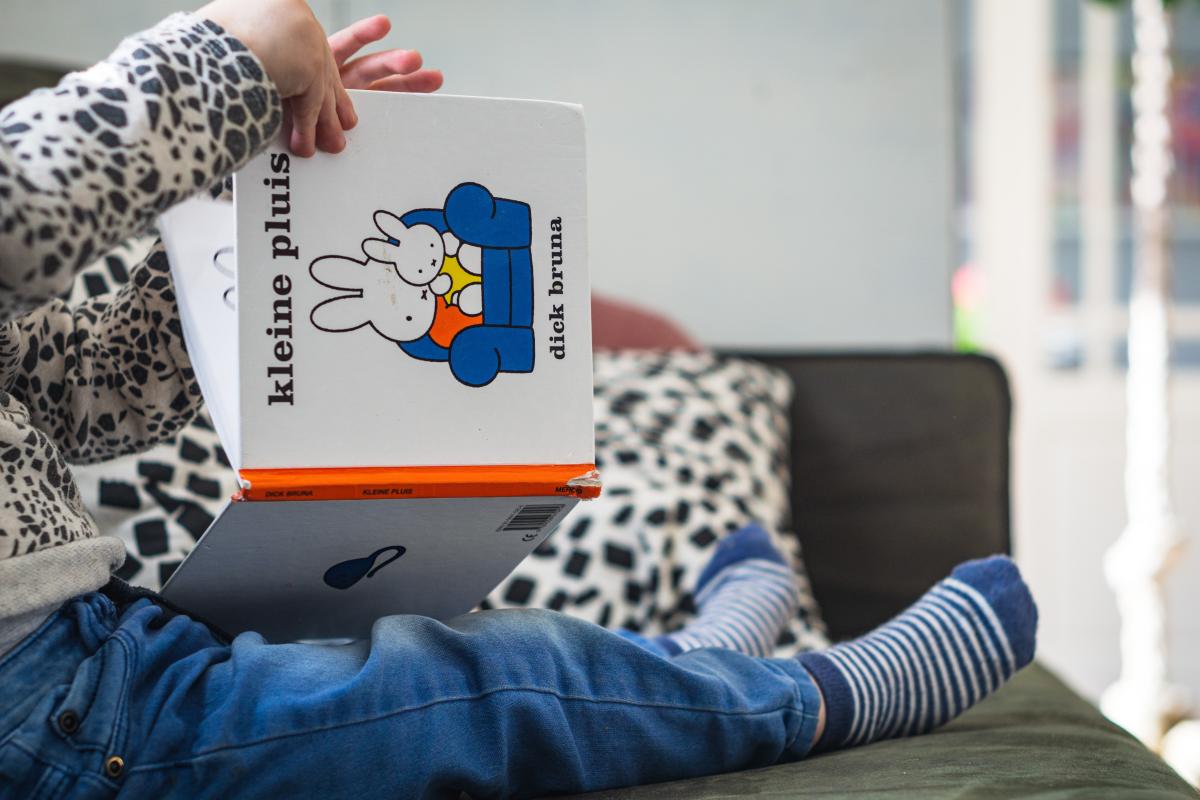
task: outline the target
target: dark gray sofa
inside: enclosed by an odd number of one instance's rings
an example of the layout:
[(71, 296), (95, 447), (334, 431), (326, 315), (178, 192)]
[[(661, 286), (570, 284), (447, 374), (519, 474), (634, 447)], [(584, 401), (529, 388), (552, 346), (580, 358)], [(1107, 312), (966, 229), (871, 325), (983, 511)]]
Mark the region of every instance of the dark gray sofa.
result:
[[(792, 439), (794, 529), (801, 538), (813, 587), (835, 640), (861, 633), (898, 612), (964, 559), (1009, 551), (1009, 390), (1002, 368), (988, 357), (949, 354), (809, 355), (742, 353), (787, 371), (795, 382)], [(943, 728), (922, 737), (889, 741), (771, 768), (593, 794), (591, 798), (711, 798), (755, 795), (782, 797), (962, 798), (966, 797), (1193, 798), (1198, 796), (1168, 766), (1036, 663), (987, 701)]]

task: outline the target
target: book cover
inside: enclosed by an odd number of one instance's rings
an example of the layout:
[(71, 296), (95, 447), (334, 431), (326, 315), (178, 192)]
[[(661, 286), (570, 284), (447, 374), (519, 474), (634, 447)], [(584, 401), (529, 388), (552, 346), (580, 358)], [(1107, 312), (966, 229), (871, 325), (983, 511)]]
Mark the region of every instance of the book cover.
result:
[(592, 461), (591, 397), (581, 390), (591, 382), (589, 295), (586, 260), (585, 161), (581, 109), (558, 103), (363, 92), (353, 95), (360, 118), (343, 153), (299, 160), (277, 145), (239, 171), (235, 181), (240, 384), (240, 464), (245, 468), (500, 464), (580, 464)]
[(353, 92), (359, 121), (342, 153), (299, 160), (281, 137), (235, 175), (233, 204), (196, 198), (169, 211), (159, 222), (172, 267), (188, 347), (211, 414), (243, 487), (163, 590), (168, 597), (234, 631), (253, 628), (273, 638), (362, 635), (380, 613), (424, 613), (442, 617), (468, 611), (557, 525), (577, 500), (599, 493), (593, 448), (590, 298), (586, 254), (586, 168), (583, 117), (578, 106), (537, 101)]

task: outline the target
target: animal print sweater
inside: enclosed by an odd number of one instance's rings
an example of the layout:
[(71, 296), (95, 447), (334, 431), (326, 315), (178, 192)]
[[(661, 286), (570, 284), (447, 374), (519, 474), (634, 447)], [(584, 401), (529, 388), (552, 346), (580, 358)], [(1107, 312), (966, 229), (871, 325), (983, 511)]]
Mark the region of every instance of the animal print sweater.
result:
[(144, 449), (172, 435), (190, 420), (202, 402), (185, 349), (162, 244), (156, 245), (119, 292), (70, 308), (57, 298), (69, 291), (75, 273), (120, 241), (147, 228), (159, 213), (193, 193), (220, 183), (271, 139), (281, 123), (281, 100), (255, 55), (213, 22), (177, 13), (152, 29), (124, 40), (108, 59), (87, 70), (67, 76), (56, 88), (37, 91), (0, 111), (0, 654), (29, 632), (67, 598), (101, 587), (125, 556), (119, 539), (100, 535), (82, 504), (68, 464), (99, 461)]

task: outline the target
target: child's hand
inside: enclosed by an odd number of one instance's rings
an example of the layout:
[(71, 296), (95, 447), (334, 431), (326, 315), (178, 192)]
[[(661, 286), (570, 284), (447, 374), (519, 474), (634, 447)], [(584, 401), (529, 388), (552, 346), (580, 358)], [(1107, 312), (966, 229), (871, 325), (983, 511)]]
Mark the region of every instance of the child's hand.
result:
[(343, 86), (340, 72), (323, 30), (304, 0), (214, 0), (196, 13), (217, 23), (244, 43), (261, 61), (285, 103), (285, 115), (291, 123), (290, 146), (298, 156), (311, 156), (317, 148), (332, 153), (340, 152), (345, 146), (344, 130), (353, 127), (357, 120), (352, 103)]
[(358, 21), (329, 37), (329, 43), (334, 59), (338, 66), (343, 86), (348, 89), (367, 89), (385, 91), (426, 93), (436, 91), (444, 83), (442, 74), (439, 70), (422, 69), (422, 57), (417, 51), (395, 49), (370, 54), (349, 60), (363, 46), (380, 40), (388, 34), (392, 25), (386, 16), (379, 15)]
[(441, 72), (422, 68), (422, 59), (417, 51), (389, 50), (349, 60), (363, 46), (381, 40), (390, 30), (390, 21), (383, 15), (363, 19), (325, 39), (324, 32), (303, 0), (214, 0), (197, 13), (214, 21), (247, 45), (262, 62), (284, 101), (291, 148), (297, 155), (311, 156), (316, 148), (336, 154), (346, 146), (343, 131), (353, 127), (358, 120), (346, 88), (406, 92), (434, 92), (443, 84)]

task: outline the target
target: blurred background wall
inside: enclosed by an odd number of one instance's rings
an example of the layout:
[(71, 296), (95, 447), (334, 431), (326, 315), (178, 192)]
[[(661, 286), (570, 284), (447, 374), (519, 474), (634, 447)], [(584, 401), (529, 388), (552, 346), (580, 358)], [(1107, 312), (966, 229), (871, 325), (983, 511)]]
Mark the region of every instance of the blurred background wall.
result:
[[(520, 0), (315, 0), (311, 5), (328, 29), (380, 11), (392, 16), (394, 45), (421, 49), (427, 64), (446, 71), (446, 92), (566, 100), (584, 104), (589, 125), (590, 247), (593, 283), (597, 289), (668, 309), (707, 342), (744, 345), (845, 344), (896, 347), (950, 343), (949, 279), (952, 262), (952, 55), (948, 0), (771, 1), (611, 2)], [(124, 0), (105, 4), (64, 0), (0, 0), (0, 51), (72, 64), (103, 58), (122, 35), (151, 24), (180, 4), (175, 0)]]
[[(1042, 607), (1041, 655), (1086, 694), (1096, 699), (1118, 670), (1116, 607), (1101, 571), (1102, 555), (1124, 528), (1124, 341), (1132, 245), (1128, 211), (1129, 55), (1131, 36), (1128, 14), (1098, 10), (1090, 0), (794, 0), (669, 2), (316, 0), (313, 7), (328, 28), (383, 10), (396, 22), (391, 43), (422, 49), (428, 64), (446, 70), (448, 92), (551, 98), (582, 102), (589, 118), (591, 263), (595, 288), (664, 308), (710, 344), (898, 348), (952, 345), (951, 288), (958, 304), (957, 341), (997, 352), (1011, 373), (1016, 397), (1014, 523), (1019, 557)], [(1177, 177), (1173, 192), (1175, 269), (1174, 491), (1180, 518), (1194, 543), (1170, 581), (1172, 674), (1200, 696), (1200, 508), (1200, 312), (1200, 4), (1183, 5), (1176, 34)], [(124, 33), (150, 25), (176, 3), (0, 0), (0, 55), (80, 65), (104, 56)]]
[[(1132, 23), (1128, 9), (1117, 11), (1092, 0), (977, 0), (966, 5), (958, 42), (962, 90), (958, 113), (967, 164), (960, 189), (957, 227), (961, 249), (955, 288), (969, 287), (958, 308), (970, 306), (976, 343), (999, 355), (1009, 371), (1015, 396), (1013, 481), (1016, 551), (1040, 605), (1039, 657), (1061, 671), (1078, 688), (1094, 699), (1118, 676), (1118, 609), (1102, 571), (1104, 556), (1126, 525), (1126, 341), (1134, 236), (1129, 187), (1130, 175)], [(1172, 292), (1171, 487), (1182, 531), (1192, 542), (1167, 580), (1170, 676), (1200, 697), (1200, 489), (1200, 160), (1200, 3), (1181, 3), (1174, 17), (1170, 111), (1175, 169), (1169, 192), (1174, 287)]]

